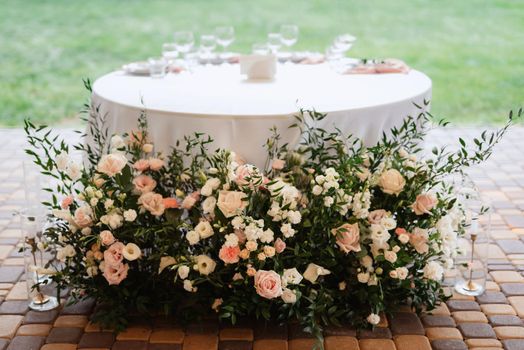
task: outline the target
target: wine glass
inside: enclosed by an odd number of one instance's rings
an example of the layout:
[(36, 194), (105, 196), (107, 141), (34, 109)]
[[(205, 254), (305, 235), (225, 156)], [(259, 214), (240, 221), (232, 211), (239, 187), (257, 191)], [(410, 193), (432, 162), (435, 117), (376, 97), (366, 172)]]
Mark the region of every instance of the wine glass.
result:
[(356, 40), (357, 39), (353, 36), (349, 34), (343, 34), (336, 37), (334, 43), (334, 47), (336, 47), (341, 52), (345, 54), (353, 45)]
[(204, 56), (204, 58), (208, 61), (206, 62), (210, 62), (212, 57), (212, 52), (216, 47), (217, 42), (216, 39), (215, 35), (205, 34), (206, 35), (201, 35), (200, 40), (200, 46), (203, 52)]
[(268, 43), (267, 43), (269, 48), (273, 54), (277, 54), (278, 50), (281, 48), (282, 44), (282, 35), (279, 33), (269, 33), (268, 36)]
[(162, 46), (162, 54), (163, 58), (167, 61), (169, 65), (172, 65), (175, 61), (178, 56), (177, 46), (173, 43), (164, 43)]
[(253, 54), (262, 55), (268, 55), (269, 53), (269, 48), (267, 43), (256, 43), (252, 45), (252, 52)]
[(174, 41), (177, 51), (183, 54), (187, 53), (191, 48), (194, 44), (194, 37), (192, 32), (190, 31), (178, 31), (174, 33)]
[(292, 55), (290, 48), (298, 41), (298, 37), (299, 31), (298, 26), (290, 24), (285, 24), (280, 27), (280, 33), (282, 37), (282, 43), (288, 48), (289, 52), (287, 52), (283, 58), (286, 60), (290, 59)]
[(228, 46), (232, 44), (235, 38), (235, 32), (233, 27), (231, 26), (220, 26), (215, 29), (216, 41), (218, 45), (222, 47), (223, 52), (221, 56), (224, 59), (227, 55), (226, 50)]

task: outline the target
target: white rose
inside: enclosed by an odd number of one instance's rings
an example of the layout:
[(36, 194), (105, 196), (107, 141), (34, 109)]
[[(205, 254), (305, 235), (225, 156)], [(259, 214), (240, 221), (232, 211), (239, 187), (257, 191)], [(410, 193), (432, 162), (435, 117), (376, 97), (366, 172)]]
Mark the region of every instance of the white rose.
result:
[[(367, 284), (369, 285), (367, 286), (373, 286), (378, 285), (378, 279), (376, 275), (374, 274), (372, 275), (371, 275)], [(377, 270), (379, 270), (378, 268)]]
[(141, 251), (140, 249), (136, 244), (132, 243), (128, 243), (124, 248), (122, 253), (123, 253), (124, 258), (129, 261), (133, 261), (141, 257)]
[(302, 281), (303, 277), (298, 271), (295, 267), (290, 269), (285, 269), (282, 275), (282, 282), (283, 286), (287, 286), (289, 284), (298, 284)]
[(429, 261), (423, 269), (424, 277), (425, 278), (432, 280), (438, 281), (442, 280), (443, 275), (444, 271), (443, 268), (438, 262), (434, 261)]
[(198, 233), (200, 239), (204, 239), (212, 236), (214, 233), (213, 229), (211, 225), (208, 221), (200, 221), (194, 229), (194, 231)]
[(403, 233), (398, 236), (399, 241), (404, 244), (408, 243), (410, 238), (408, 234), (404, 233)]
[(361, 259), (360, 261), (363, 266), (368, 269), (372, 267), (373, 263), (373, 259), (369, 256), (367, 255), (362, 258)]
[(383, 219), (382, 217), (380, 224), (387, 230), (391, 230), (396, 228), (397, 224), (395, 219), (391, 217), (384, 217)]
[(68, 154), (64, 152), (60, 152), (56, 157), (55, 160), (57, 168), (60, 171), (65, 171), (69, 163), (70, 159)]
[(193, 285), (192, 281), (186, 279), (183, 283), (183, 287), (186, 291), (191, 292), (196, 292), (197, 290), (197, 288), (195, 287), (193, 287)]
[(397, 169), (390, 169), (384, 172), (383, 172), (379, 179), (378, 184), (384, 193), (395, 195), (398, 195), (403, 189), (405, 185), (405, 180)]
[(204, 196), (210, 196), (214, 190), (218, 189), (220, 185), (221, 184), (219, 179), (217, 178), (212, 178), (208, 179), (202, 188), (200, 193)]
[(178, 268), (178, 276), (183, 280), (184, 280), (188, 277), (190, 270), (189, 266), (183, 265)]
[(224, 190), (219, 192), (218, 201), (217, 205), (226, 218), (234, 216), (242, 212), (245, 207), (246, 207), (247, 203), (245, 200), (247, 196), (245, 193), (237, 191), (226, 191)]
[(322, 194), (323, 190), (323, 188), (321, 186), (317, 185), (315, 185), (312, 190), (313, 195), (319, 196), (318, 195)]
[(209, 257), (205, 255), (200, 255), (196, 257), (196, 262), (198, 269), (199, 273), (203, 275), (208, 275), (214, 271), (216, 266), (216, 262), (212, 259)]
[(112, 213), (112, 214), (107, 215), (107, 223), (112, 229), (116, 229), (122, 226), (123, 224), (123, 217), (120, 215), (116, 213)]
[(371, 224), (370, 228), (371, 230), (371, 238), (373, 242), (382, 244), (386, 242), (390, 239), (391, 236), (389, 232), (380, 225), (375, 224)]
[(370, 278), (370, 274), (367, 272), (362, 272), (358, 274), (357, 273), (357, 278), (360, 283), (368, 283), (368, 282)]
[(380, 316), (376, 314), (372, 313), (366, 318), (366, 319), (368, 323), (369, 323), (373, 325), (377, 325), (380, 321)]
[(312, 283), (316, 282), (319, 276), (328, 275), (332, 272), (324, 268), (323, 267), (313, 263), (310, 263), (307, 267), (305, 273), (304, 271), (303, 276), (304, 278)]
[(137, 214), (135, 210), (131, 209), (124, 211), (123, 215), (125, 220), (126, 221), (131, 222), (135, 220), (137, 216)]
[(253, 240), (248, 240), (250, 241), (247, 241), (245, 246), (248, 251), (255, 251), (258, 247), (258, 246), (257, 242)]
[(122, 169), (126, 166), (127, 162), (127, 158), (121, 154), (113, 153), (109, 154), (102, 156), (102, 157), (98, 164), (97, 169), (99, 172), (107, 175), (111, 177), (117, 174), (121, 173)]
[(273, 257), (275, 255), (276, 251), (274, 247), (272, 246), (266, 245), (268, 246), (264, 246), (263, 250), (266, 257)]
[(409, 270), (405, 267), (400, 267), (395, 269), (396, 273), (397, 272), (398, 279), (403, 280), (405, 280), (407, 277), (409, 273)]
[(73, 246), (71, 245), (67, 245), (62, 248), (58, 250), (57, 254), (57, 258), (61, 261), (65, 261), (67, 257), (68, 258), (71, 258), (75, 256), (76, 254), (76, 252)]
[(200, 236), (196, 231), (192, 230), (186, 233), (186, 238), (188, 241), (190, 245), (194, 245), (198, 243), (200, 240)]
[(274, 232), (270, 229), (266, 229), (268, 230), (263, 231), (259, 239), (260, 239), (261, 242), (265, 243), (269, 243), (273, 241), (274, 239)]
[(296, 292), (287, 288), (284, 288), (281, 296), (282, 300), (286, 303), (295, 303), (297, 299)]
[(118, 135), (113, 135), (110, 141), (111, 147), (111, 148), (115, 149), (119, 149), (125, 147), (125, 143), (123, 139), (123, 138)]
[(108, 199), (104, 201), (104, 207), (106, 210), (110, 210), (114, 205), (114, 201), (112, 199)]
[(296, 231), (292, 228), (291, 224), (286, 223), (281, 226), (281, 231), (285, 238), (289, 238), (294, 236), (295, 232)]
[(202, 202), (202, 206), (204, 214), (210, 214), (214, 212), (216, 205), (217, 201), (215, 197), (211, 196), (212, 197), (208, 197)]
[(89, 202), (92, 207), (96, 206), (98, 203), (98, 198), (91, 198), (91, 200)]
[(331, 207), (333, 205), (334, 201), (334, 200), (331, 196), (327, 196), (325, 197), (324, 198), (324, 206), (327, 207)]
[(397, 254), (393, 251), (386, 251), (384, 254), (385, 259), (391, 263), (395, 263), (397, 259)]
[(72, 161), (68, 164), (66, 172), (69, 177), (70, 177), (72, 181), (74, 181), (78, 180), (81, 176), (82, 166), (79, 164), (75, 162)]
[(289, 212), (288, 210), (287, 216), (289, 220), (292, 224), (298, 224), (300, 223), (302, 218), (300, 212), (298, 211), (294, 211), (290, 210)]

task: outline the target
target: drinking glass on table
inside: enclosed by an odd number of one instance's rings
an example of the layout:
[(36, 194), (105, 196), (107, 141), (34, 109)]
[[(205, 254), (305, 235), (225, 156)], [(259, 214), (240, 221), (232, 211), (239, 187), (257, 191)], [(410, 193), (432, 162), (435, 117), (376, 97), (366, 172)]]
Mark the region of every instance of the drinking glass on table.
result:
[(292, 55), (292, 54), (290, 50), (291, 48), (298, 40), (299, 31), (298, 26), (290, 24), (285, 24), (280, 27), (281, 40), (282, 44), (286, 46), (287, 47), (289, 51), (286, 56), (285, 59), (290, 59)]
[(256, 43), (252, 45), (252, 52), (253, 54), (264, 55), (268, 55), (269, 53), (269, 48), (267, 43)]
[(214, 35), (204, 34), (206, 35), (201, 35), (200, 40), (200, 46), (203, 53), (203, 58), (205, 59), (206, 63), (211, 63), (212, 55), (213, 50), (216, 48), (216, 38)]
[(282, 44), (282, 35), (279, 33), (269, 33), (268, 36), (268, 42), (267, 44), (269, 48), (273, 54), (277, 54), (278, 50), (281, 48)]
[(162, 46), (162, 57), (167, 61), (168, 65), (172, 65), (176, 62), (175, 61), (178, 56), (178, 52), (175, 44), (173, 43), (164, 43)]
[(227, 58), (227, 53), (226, 51), (228, 46), (232, 44), (235, 38), (235, 32), (233, 27), (231, 26), (220, 26), (215, 29), (216, 41), (218, 45), (222, 47), (222, 52), (220, 56), (223, 60)]
[(192, 32), (190, 31), (178, 31), (174, 33), (174, 42), (176, 46), (176, 48), (178, 52), (182, 53), (182, 57), (183, 56), (193, 47), (194, 43), (194, 37)]
[(334, 41), (333, 46), (338, 50), (345, 56), (346, 52), (350, 50), (356, 40), (357, 39), (353, 36), (349, 34), (343, 34), (338, 36), (337, 36)]
[(150, 72), (150, 76), (153, 78), (163, 78), (166, 74), (167, 66), (167, 62), (163, 57), (155, 58), (149, 58), (148, 60)]

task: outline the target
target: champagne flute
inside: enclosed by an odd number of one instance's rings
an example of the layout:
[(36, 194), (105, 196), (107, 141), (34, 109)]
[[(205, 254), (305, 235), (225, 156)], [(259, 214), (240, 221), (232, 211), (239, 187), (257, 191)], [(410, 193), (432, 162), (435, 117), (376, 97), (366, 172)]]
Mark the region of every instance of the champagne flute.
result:
[(182, 55), (182, 59), (186, 60), (185, 59), (185, 55), (190, 51), (194, 44), (194, 36), (192, 32), (190, 31), (178, 31), (174, 33), (174, 41), (177, 51), (181, 53)]
[(231, 26), (220, 26), (215, 29), (216, 41), (218, 45), (222, 47), (222, 53), (221, 58), (225, 59), (226, 57), (227, 59), (227, 53), (226, 51), (228, 46), (232, 44), (235, 38), (235, 32), (233, 27)]
[(297, 25), (289, 24), (285, 24), (280, 27), (280, 33), (282, 38), (281, 40), (283, 44), (287, 47), (289, 51), (287, 59), (291, 58), (292, 55), (290, 50), (293, 45), (298, 41), (299, 29)]
[(200, 46), (204, 54), (204, 58), (208, 64), (211, 62), (212, 54), (213, 51), (216, 47), (217, 41), (215, 35), (205, 34), (206, 35), (201, 35), (200, 40)]
[(282, 35), (279, 33), (269, 33), (268, 36), (268, 41), (267, 43), (272, 53), (276, 55), (278, 51), (281, 48), (282, 44)]
[(173, 43), (164, 43), (162, 46), (162, 56), (167, 62), (170, 66), (174, 64), (176, 59), (178, 56), (178, 52), (175, 44)]

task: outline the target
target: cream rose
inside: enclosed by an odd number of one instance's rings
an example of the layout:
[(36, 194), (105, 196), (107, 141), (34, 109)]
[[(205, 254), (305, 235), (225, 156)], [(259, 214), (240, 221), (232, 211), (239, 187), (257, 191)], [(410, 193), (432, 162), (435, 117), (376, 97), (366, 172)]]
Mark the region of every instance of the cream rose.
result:
[(123, 255), (125, 259), (129, 261), (133, 261), (141, 257), (141, 251), (140, 249), (136, 244), (132, 243), (127, 243), (123, 250)]
[(115, 175), (120, 173), (127, 164), (127, 159), (124, 155), (117, 153), (108, 154), (103, 156), (102, 157), (98, 164), (97, 169), (99, 172), (107, 175), (111, 177), (115, 176)]
[(332, 272), (324, 268), (323, 267), (313, 263), (310, 263), (307, 267), (305, 272), (303, 274), (304, 279), (305, 279), (312, 283), (316, 283), (317, 280), (319, 276), (328, 275)]
[(100, 235), (101, 243), (106, 246), (108, 246), (114, 243), (115, 239), (112, 233), (108, 230), (105, 230), (100, 233)]
[(281, 280), (280, 276), (274, 271), (258, 270), (255, 275), (254, 285), (257, 293), (262, 297), (267, 299), (271, 299), (276, 298), (282, 295), (283, 291), (282, 292)]
[(379, 179), (378, 184), (384, 193), (394, 195), (398, 195), (403, 189), (405, 185), (405, 180), (398, 170), (394, 169), (390, 169), (381, 174)]
[(178, 268), (178, 276), (183, 280), (185, 280), (189, 275), (190, 269), (188, 266), (184, 265), (183, 265)]
[(442, 280), (444, 271), (443, 268), (438, 262), (434, 261), (429, 261), (426, 265), (423, 270), (424, 278), (426, 278), (432, 280), (438, 281)]
[(286, 303), (294, 303), (297, 301), (297, 297), (295, 291), (292, 290), (284, 287), (281, 298)]
[(202, 202), (202, 206), (204, 214), (210, 214), (214, 212), (216, 205), (217, 201), (215, 197), (211, 196), (212, 197), (208, 197)]
[(208, 221), (200, 221), (194, 229), (194, 231), (198, 233), (201, 240), (212, 236), (214, 233), (213, 229), (211, 225)]
[(215, 269), (216, 265), (215, 261), (209, 257), (205, 255), (200, 255), (196, 257), (196, 262), (198, 270), (201, 275), (208, 275), (212, 273)]
[(243, 200), (246, 198), (246, 194), (242, 192), (234, 191), (226, 191), (224, 190), (219, 192), (218, 201), (218, 207), (224, 215), (224, 216), (228, 218), (240, 214), (246, 206), (247, 202)]
[(415, 202), (413, 203), (411, 207), (414, 212), (416, 215), (431, 214), (431, 210), (435, 207), (437, 203), (437, 199), (435, 195), (431, 193), (426, 193), (424, 194), (419, 194), (416, 198)]
[(76, 209), (73, 218), (75, 225), (81, 228), (87, 227), (92, 225), (93, 221), (92, 217), (93, 213), (91, 208), (87, 206), (83, 206), (81, 207)]
[(163, 214), (165, 209), (163, 202), (163, 198), (162, 195), (152, 192), (148, 192), (143, 194), (139, 197), (138, 202), (141, 206), (152, 214), (152, 215), (159, 216)]
[(337, 228), (332, 229), (332, 234), (336, 236), (336, 243), (344, 253), (348, 253), (352, 251), (357, 252), (361, 251), (359, 239), (360, 239), (359, 228), (358, 223), (350, 224), (346, 223)]

